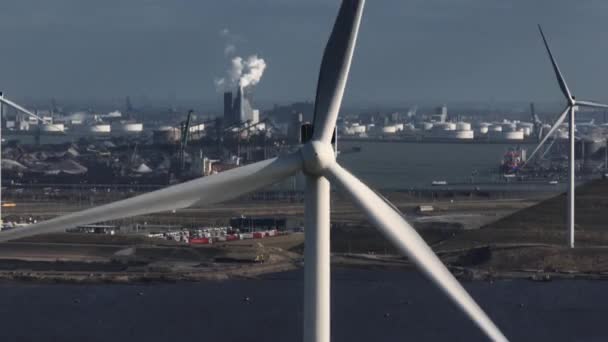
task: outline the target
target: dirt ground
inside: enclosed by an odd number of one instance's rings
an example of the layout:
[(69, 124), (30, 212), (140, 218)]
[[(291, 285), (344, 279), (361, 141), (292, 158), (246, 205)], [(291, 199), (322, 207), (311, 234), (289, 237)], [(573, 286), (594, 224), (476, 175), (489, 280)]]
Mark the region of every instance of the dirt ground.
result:
[[(608, 180), (598, 180), (577, 189), (576, 249), (566, 248), (567, 234), (565, 223), (566, 195), (562, 194), (547, 198), (538, 197), (501, 199), (457, 198), (423, 201), (399, 192), (385, 194), (406, 216), (424, 238), (450, 267), (465, 268), (487, 272), (558, 272), (570, 274), (608, 274)], [(301, 266), (304, 237), (302, 233), (259, 240), (246, 240), (201, 247), (191, 247), (175, 243), (132, 235), (120, 236), (96, 236), (73, 234), (62, 234), (34, 237), (15, 243), (0, 244), (0, 271), (7, 272), (27, 266), (14, 260), (56, 262), (119, 262), (133, 274), (162, 273), (179, 271), (192, 277), (215, 270), (214, 276), (249, 274), (274, 271)], [(370, 267), (381, 265), (408, 266), (407, 260), (399, 256), (389, 242), (369, 224), (359, 211), (338, 194), (332, 198), (332, 235), (331, 247), (335, 262)], [(163, 223), (207, 225), (224, 224), (233, 216), (275, 216), (292, 218), (303, 224), (303, 204), (299, 202), (261, 201), (233, 201), (228, 204), (184, 209), (174, 213), (163, 213), (130, 219), (126, 222), (150, 221)], [(3, 211), (3, 216), (33, 215), (42, 219), (84, 208), (77, 205), (62, 202), (36, 203), (20, 202), (17, 206)], [(414, 209), (421, 204), (433, 205), (434, 211), (427, 214), (417, 214)], [(264, 261), (263, 266), (244, 266), (243, 262), (255, 265), (260, 259)]]

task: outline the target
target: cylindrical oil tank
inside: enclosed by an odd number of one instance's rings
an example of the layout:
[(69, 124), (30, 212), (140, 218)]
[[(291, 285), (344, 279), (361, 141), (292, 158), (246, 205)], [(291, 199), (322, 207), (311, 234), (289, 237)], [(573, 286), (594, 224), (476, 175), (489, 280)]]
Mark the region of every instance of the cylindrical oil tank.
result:
[(397, 130), (396, 126), (392, 125), (388, 125), (390, 126), (384, 126), (382, 129), (382, 133), (387, 134), (393, 134), (397, 132)]
[(141, 123), (124, 123), (121, 125), (121, 129), (123, 132), (132, 133), (139, 133), (143, 131), (143, 124)]
[(421, 124), (421, 128), (424, 130), (431, 130), (433, 127), (434, 126), (433, 123), (429, 122), (424, 122)]
[(60, 123), (55, 123), (57, 124), (44, 124), (41, 126), (41, 130), (45, 132), (64, 132), (65, 130), (64, 124)]
[(503, 138), (506, 140), (522, 140), (524, 139), (524, 135), (523, 131), (506, 131), (508, 132), (503, 132)]
[(352, 129), (355, 134), (359, 134), (367, 132), (366, 131), (366, 126), (360, 125), (356, 125), (358, 126), (353, 126)]
[(434, 123), (432, 129), (435, 131), (444, 131), (455, 130), (455, 123), (452, 129), (452, 123), (442, 122), (444, 123), (438, 122), (440, 123)]
[(456, 130), (461, 131), (467, 131), (471, 130), (471, 124), (467, 122), (458, 122), (456, 125)]
[(474, 137), (474, 131), (469, 129), (470, 130), (457, 130), (453, 132), (453, 137), (456, 139), (473, 139)]
[[(557, 129), (555, 133), (555, 136), (559, 139), (568, 139), (569, 137), (569, 133), (567, 129)], [(546, 134), (548, 131), (544, 133)]]
[(496, 132), (502, 132), (504, 127), (499, 124), (494, 124), (496, 125), (492, 125), (489, 127), (489, 131)]
[(408, 131), (413, 131), (415, 130), (415, 126), (411, 123), (408, 123), (404, 125), (403, 130)]
[(93, 133), (99, 133), (101, 134), (106, 133), (110, 133), (111, 131), (111, 126), (108, 124), (94, 124), (89, 127), (89, 131)]

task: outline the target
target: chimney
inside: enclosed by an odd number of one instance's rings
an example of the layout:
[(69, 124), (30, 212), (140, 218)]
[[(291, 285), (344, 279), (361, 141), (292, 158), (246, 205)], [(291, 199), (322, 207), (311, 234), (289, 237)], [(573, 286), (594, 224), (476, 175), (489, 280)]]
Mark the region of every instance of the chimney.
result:
[(232, 100), (232, 92), (225, 92), (224, 95), (224, 122), (228, 125), (232, 124), (234, 119), (233, 113)]

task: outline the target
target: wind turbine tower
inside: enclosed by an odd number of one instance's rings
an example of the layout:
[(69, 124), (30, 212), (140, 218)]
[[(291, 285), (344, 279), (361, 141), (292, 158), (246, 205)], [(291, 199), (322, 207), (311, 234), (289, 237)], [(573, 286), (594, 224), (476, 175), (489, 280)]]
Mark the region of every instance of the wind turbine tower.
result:
[(574, 249), (575, 241), (574, 233), (575, 229), (575, 183), (576, 179), (575, 174), (575, 113), (578, 107), (597, 108), (608, 108), (608, 105), (591, 101), (578, 100), (572, 95), (560, 70), (553, 54), (550, 49), (543, 31), (539, 24), (538, 28), (553, 68), (559, 87), (567, 102), (566, 107), (555, 123), (543, 138), (539, 144), (534, 150), (528, 159), (530, 161), (547, 140), (564, 121), (567, 116), (569, 118), (568, 133), (569, 144), (568, 163), (568, 190), (567, 211), (568, 215), (567, 220), (567, 225), (569, 232), (569, 246)]

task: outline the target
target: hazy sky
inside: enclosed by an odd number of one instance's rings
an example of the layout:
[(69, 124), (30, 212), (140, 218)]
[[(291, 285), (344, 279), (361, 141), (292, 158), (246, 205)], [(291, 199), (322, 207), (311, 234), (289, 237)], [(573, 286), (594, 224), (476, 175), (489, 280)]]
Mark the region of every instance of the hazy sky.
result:
[[(219, 34), (224, 28), (235, 34), (236, 55), (257, 54), (266, 60), (268, 67), (255, 92), (258, 99), (281, 102), (313, 99), (321, 55), (339, 4), (337, 0), (120, 0), (88, 1), (84, 0), (2, 0), (0, 4), (0, 88), (13, 98), (106, 99), (128, 95), (167, 98), (173, 93), (177, 99), (220, 102), (213, 80), (224, 75), (230, 61), (224, 54), (226, 40)], [(368, 0), (346, 95), (347, 103), (385, 103), (398, 104), (421, 100), (456, 101), (544, 101), (559, 100), (559, 90), (555, 83), (535, 25), (542, 24), (573, 93), (581, 97), (607, 101), (608, 62), (608, 1), (604, 0)]]

